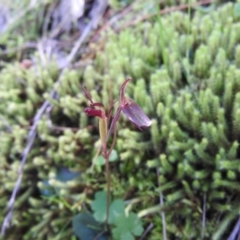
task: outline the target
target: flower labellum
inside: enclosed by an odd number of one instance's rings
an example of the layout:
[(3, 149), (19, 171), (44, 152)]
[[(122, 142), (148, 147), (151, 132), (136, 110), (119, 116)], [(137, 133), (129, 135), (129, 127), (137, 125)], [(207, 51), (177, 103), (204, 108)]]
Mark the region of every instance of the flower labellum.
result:
[(134, 124), (141, 130), (145, 127), (150, 127), (152, 123), (152, 122), (148, 117), (136, 103), (131, 99), (125, 96), (125, 89), (128, 83), (131, 79), (132, 78), (127, 78), (122, 85), (120, 91), (120, 96), (119, 101), (120, 99), (120, 105), (117, 110), (117, 112), (112, 121), (108, 134), (107, 139), (109, 138), (112, 133), (115, 126), (119, 118), (121, 112)]
[(136, 103), (131, 99), (127, 97), (125, 97), (125, 89), (128, 83), (131, 79), (132, 78), (127, 78), (123, 84), (122, 85), (120, 92), (120, 103), (121, 109), (124, 115), (141, 130), (142, 127), (149, 127), (152, 123), (152, 122), (148, 117)]
[(141, 130), (142, 130), (143, 127), (149, 127), (151, 126), (152, 122), (148, 117), (137, 104), (130, 99), (128, 98), (124, 98), (126, 99), (124, 100), (129, 102), (129, 100), (132, 102), (128, 103), (125, 103), (124, 107), (122, 107), (122, 111), (125, 116)]

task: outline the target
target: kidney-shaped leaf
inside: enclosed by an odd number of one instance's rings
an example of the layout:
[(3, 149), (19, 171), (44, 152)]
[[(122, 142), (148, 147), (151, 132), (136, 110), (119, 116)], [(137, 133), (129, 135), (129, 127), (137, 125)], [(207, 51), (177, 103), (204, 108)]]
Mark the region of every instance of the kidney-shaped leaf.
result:
[(73, 225), (73, 229), (76, 236), (81, 240), (92, 240), (99, 236), (97, 239), (100, 240), (107, 240), (109, 239), (107, 234), (103, 232), (105, 231), (104, 230), (101, 224), (96, 221), (93, 217), (93, 216), (87, 213), (81, 213), (73, 217), (72, 223)]
[(117, 200), (114, 200), (112, 204), (111, 203), (109, 213), (109, 217), (108, 221), (110, 225), (111, 224), (114, 223), (116, 219), (117, 219), (119, 215), (125, 214), (125, 205), (124, 201), (120, 199), (115, 199)]
[[(102, 192), (98, 192), (95, 194), (95, 198), (91, 205), (91, 207), (94, 213), (94, 218), (99, 222), (104, 223), (106, 220), (107, 214), (106, 216), (107, 204), (107, 193), (104, 191), (100, 191)], [(110, 205), (108, 223), (110, 224), (114, 223), (116, 219), (117, 219), (119, 215), (125, 214), (125, 205), (124, 201), (120, 199), (115, 199)]]
[(129, 216), (127, 216), (123, 214), (119, 216), (118, 217), (115, 222), (116, 227), (113, 230), (113, 235), (115, 239), (119, 239), (123, 240), (127, 238), (125, 237), (128, 236), (127, 240), (128, 239), (135, 239), (134, 235), (135, 236), (139, 236), (142, 234), (143, 230), (142, 224), (140, 220), (136, 214), (132, 213), (130, 213)]
[(107, 201), (107, 193), (104, 191), (100, 191), (102, 192), (98, 192), (95, 194), (95, 198), (94, 200), (91, 204), (91, 207), (94, 213), (94, 217), (97, 221), (102, 223), (106, 221), (106, 217)]

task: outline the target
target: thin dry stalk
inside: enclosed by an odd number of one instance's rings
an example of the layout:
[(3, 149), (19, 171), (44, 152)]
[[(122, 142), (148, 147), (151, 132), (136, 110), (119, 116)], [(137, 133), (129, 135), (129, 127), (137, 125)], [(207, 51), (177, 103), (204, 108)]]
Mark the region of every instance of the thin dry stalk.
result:
[(203, 207), (202, 220), (202, 224), (201, 239), (203, 240), (204, 238), (205, 231), (206, 221), (206, 194), (205, 192), (203, 199)]
[[(165, 240), (167, 240), (166, 223), (165, 215), (164, 211), (161, 211), (162, 222), (162, 226), (163, 238)], [(160, 205), (163, 209), (164, 208), (164, 204), (163, 195), (161, 190), (159, 190), (159, 197)], [(159, 188), (161, 187), (161, 183), (159, 179), (159, 170), (157, 166), (156, 171), (158, 179), (158, 184)]]
[(240, 216), (231, 234), (228, 238), (227, 240), (240, 240)]
[(143, 240), (152, 229), (153, 229), (154, 225), (153, 223), (150, 223), (146, 230), (145, 230), (143, 234), (139, 240)]

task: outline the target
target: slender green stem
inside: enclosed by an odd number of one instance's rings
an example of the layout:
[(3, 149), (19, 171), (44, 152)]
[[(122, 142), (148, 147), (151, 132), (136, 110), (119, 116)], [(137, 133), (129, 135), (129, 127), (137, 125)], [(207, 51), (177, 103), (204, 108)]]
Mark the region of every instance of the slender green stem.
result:
[(107, 150), (107, 146), (106, 141), (103, 145), (103, 149), (102, 154), (105, 160), (105, 168), (106, 174), (107, 190), (107, 201), (106, 206), (107, 204), (106, 209), (106, 228), (108, 225), (109, 212), (110, 202), (110, 173), (109, 160), (109, 156)]
[(107, 150), (106, 143), (103, 147), (103, 155), (105, 159), (105, 167), (106, 173), (107, 191), (107, 209), (106, 216), (107, 214), (106, 221), (106, 227), (108, 223), (109, 213), (110, 202), (111, 184), (111, 176), (109, 162), (109, 157), (114, 147), (116, 142), (117, 129), (115, 126), (114, 131), (114, 135), (112, 144), (109, 151), (107, 153)]
[(105, 167), (106, 171), (106, 175), (107, 189), (107, 205), (106, 216), (107, 214), (106, 221), (106, 227), (108, 223), (109, 214), (110, 200), (110, 187), (111, 183), (110, 178), (110, 172), (109, 161), (109, 157), (107, 153), (105, 157), (106, 162)]
[(117, 128), (115, 124), (114, 131), (114, 135), (112, 144), (109, 151), (108, 152), (108, 156), (110, 156), (113, 149), (116, 143), (117, 129)]

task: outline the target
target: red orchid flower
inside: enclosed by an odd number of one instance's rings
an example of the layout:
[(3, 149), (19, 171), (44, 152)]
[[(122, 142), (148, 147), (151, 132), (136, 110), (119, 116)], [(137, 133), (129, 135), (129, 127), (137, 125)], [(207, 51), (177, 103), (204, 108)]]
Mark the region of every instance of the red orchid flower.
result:
[[(95, 103), (93, 102), (90, 94), (87, 90), (83, 88), (86, 97), (91, 103), (89, 108), (85, 108), (85, 113), (89, 116), (95, 116), (99, 118), (99, 131), (101, 142), (101, 148), (98, 150), (102, 149), (102, 154), (105, 159), (106, 163), (105, 165), (106, 169), (107, 193), (108, 191), (107, 198), (107, 212), (106, 225), (108, 222), (109, 211), (110, 199), (110, 185), (111, 179), (109, 163), (109, 157), (115, 145), (116, 141), (116, 124), (119, 118), (121, 112), (132, 122), (133, 122), (141, 131), (143, 127), (149, 127), (152, 122), (145, 114), (139, 106), (131, 99), (125, 96), (125, 89), (128, 82), (132, 79), (127, 78), (122, 85), (120, 91), (120, 99), (119, 97), (120, 104), (114, 117), (111, 123), (110, 129), (108, 131), (109, 116), (116, 101), (112, 105), (108, 114), (105, 114), (105, 110), (103, 104), (99, 103)], [(114, 133), (113, 140), (111, 146), (109, 150), (107, 148), (107, 142), (114, 129)]]
[(107, 131), (108, 119), (105, 113), (105, 112), (103, 104), (99, 103), (93, 103), (93, 102), (89, 93), (83, 88), (84, 93), (87, 98), (91, 103), (90, 108), (85, 108), (85, 113), (89, 116), (96, 116), (100, 118), (99, 124), (100, 136), (101, 140), (105, 142), (105, 144), (112, 133), (119, 118), (121, 112), (136, 126), (141, 130), (145, 127), (149, 127), (152, 123), (152, 122), (148, 117), (136, 103), (131, 99), (125, 96), (125, 89), (128, 83), (131, 79), (132, 78), (127, 78), (122, 85), (120, 91), (120, 99), (119, 97), (120, 104), (114, 117), (111, 123), (111, 125), (109, 131)]
[(104, 150), (106, 150), (107, 134), (108, 119), (105, 113), (105, 110), (103, 104), (99, 103), (93, 103), (90, 93), (83, 87), (83, 90), (86, 97), (91, 103), (90, 106), (90, 108), (85, 108), (85, 113), (89, 116), (95, 116), (99, 117), (99, 131), (100, 137), (102, 144)]

